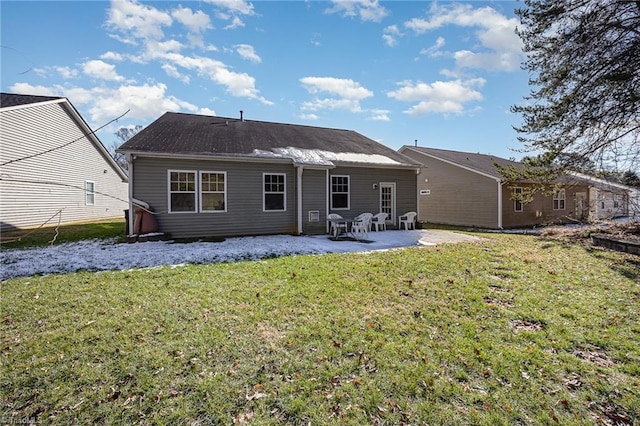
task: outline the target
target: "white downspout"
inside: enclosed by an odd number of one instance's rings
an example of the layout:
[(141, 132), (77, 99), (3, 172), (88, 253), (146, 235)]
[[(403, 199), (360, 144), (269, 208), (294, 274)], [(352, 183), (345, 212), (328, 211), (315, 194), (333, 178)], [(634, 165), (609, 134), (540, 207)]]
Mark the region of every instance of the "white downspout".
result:
[[(330, 178), (329, 169), (326, 169), (326, 188), (325, 186), (326, 195), (325, 218), (330, 212), (330, 189), (331, 191), (330, 182)], [(329, 223), (330, 222), (326, 221), (326, 231), (328, 234), (330, 229), (329, 227)]]
[(497, 183), (498, 197), (497, 199), (498, 203), (497, 221), (498, 229), (503, 229), (503, 223), (502, 225), (503, 217), (503, 206), (502, 191), (502, 187), (503, 183), (502, 182), (498, 180)]
[(301, 235), (303, 232), (303, 215), (302, 208), (303, 210), (302, 193), (303, 193), (302, 188), (302, 182), (303, 166), (296, 166), (297, 172), (297, 207), (298, 215), (297, 213), (298, 219), (297, 217), (298, 223), (298, 235)]
[(133, 176), (134, 172), (133, 159), (133, 155), (128, 153), (127, 157), (128, 169), (128, 191), (129, 195), (128, 200), (129, 204), (128, 211), (128, 235), (133, 235), (134, 223), (133, 198)]

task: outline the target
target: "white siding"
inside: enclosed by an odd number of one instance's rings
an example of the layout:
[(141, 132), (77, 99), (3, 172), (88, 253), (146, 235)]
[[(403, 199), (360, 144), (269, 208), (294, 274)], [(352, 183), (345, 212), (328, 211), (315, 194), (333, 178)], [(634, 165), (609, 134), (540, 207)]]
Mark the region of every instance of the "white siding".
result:
[(621, 191), (608, 190), (592, 187), (590, 190), (590, 219), (609, 219), (621, 216), (625, 216), (629, 214), (629, 202), (627, 194)]
[[(0, 111), (0, 164), (11, 162), (0, 166), (0, 219), (2, 230), (39, 226), (61, 210), (61, 222), (65, 222), (114, 217), (123, 217), (123, 210), (128, 207), (128, 186), (114, 166), (97, 147), (90, 138), (85, 137), (82, 127), (70, 114), (62, 103), (32, 104), (27, 107)], [(88, 207), (85, 202), (85, 184), (87, 180), (95, 182), (95, 204)], [(9, 162), (44, 152), (46, 153), (19, 161)], [(59, 221), (56, 215), (54, 223)]]

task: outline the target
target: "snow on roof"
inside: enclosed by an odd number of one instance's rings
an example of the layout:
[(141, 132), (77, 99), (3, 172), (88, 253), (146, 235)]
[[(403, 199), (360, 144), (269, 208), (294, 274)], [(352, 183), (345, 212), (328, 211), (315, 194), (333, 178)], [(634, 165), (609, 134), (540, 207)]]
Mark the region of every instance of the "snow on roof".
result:
[(402, 164), (397, 161), (383, 155), (346, 152), (342, 153), (311, 149), (304, 149), (292, 147), (275, 148), (270, 151), (254, 149), (253, 154), (257, 156), (266, 157), (291, 159), (295, 164), (308, 165), (334, 166), (336, 162), (364, 163), (371, 164)]

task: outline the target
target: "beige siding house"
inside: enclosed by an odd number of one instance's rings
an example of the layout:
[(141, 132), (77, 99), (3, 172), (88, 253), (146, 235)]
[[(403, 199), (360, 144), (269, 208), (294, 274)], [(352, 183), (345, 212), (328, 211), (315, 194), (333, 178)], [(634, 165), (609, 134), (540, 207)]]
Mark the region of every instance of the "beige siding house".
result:
[(0, 99), (0, 214), (1, 230), (6, 230), (35, 227), (43, 225), (123, 216), (123, 210), (128, 207), (128, 177), (116, 163), (86, 123), (66, 98), (10, 94), (2, 93)]
[[(422, 165), (418, 180), (418, 220), (427, 223), (486, 228), (494, 229), (524, 227), (601, 218), (606, 215), (624, 215), (628, 213), (625, 188), (583, 175), (572, 175), (561, 179), (556, 187), (549, 195), (538, 193), (530, 203), (522, 203), (514, 199), (514, 194), (524, 191), (530, 183), (506, 183), (496, 169), (496, 165), (522, 167), (521, 163), (489, 155), (421, 147), (403, 146), (399, 151)], [(596, 200), (606, 195), (599, 205)]]
[[(398, 215), (416, 209), (416, 177), (419, 165), (396, 151), (353, 131), (251, 120), (177, 113), (166, 113), (121, 146), (117, 151), (126, 155), (129, 163), (131, 210), (133, 216), (137, 205), (148, 205), (154, 214), (158, 231), (177, 238), (190, 237), (284, 234), (322, 234), (328, 231), (327, 214), (336, 213), (351, 219), (361, 213), (389, 212), (389, 226), (396, 224)], [(131, 217), (129, 223), (134, 225), (136, 217)], [(131, 235), (138, 233), (131, 227)]]

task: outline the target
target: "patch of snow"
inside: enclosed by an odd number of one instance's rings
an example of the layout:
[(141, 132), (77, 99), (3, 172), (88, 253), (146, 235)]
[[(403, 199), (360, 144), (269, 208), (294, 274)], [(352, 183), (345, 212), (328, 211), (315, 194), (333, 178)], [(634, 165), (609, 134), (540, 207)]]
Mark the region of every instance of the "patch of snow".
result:
[(0, 249), (0, 280), (42, 274), (70, 273), (80, 271), (124, 270), (165, 265), (204, 264), (248, 260), (256, 260), (290, 255), (359, 252), (394, 249), (403, 247), (464, 241), (477, 241), (477, 237), (445, 231), (423, 230), (390, 230), (382, 232), (370, 232), (368, 242), (348, 241), (331, 241), (327, 235), (303, 236), (275, 235), (269, 236), (229, 238), (221, 242), (206, 242), (176, 243), (169, 241), (163, 241), (128, 243), (117, 243), (112, 240), (90, 240), (44, 247), (24, 249)]
[(351, 153), (349, 152), (339, 153), (328, 151), (304, 149), (291, 147), (285, 148), (275, 148), (271, 151), (261, 150), (254, 150), (253, 154), (260, 157), (283, 158), (291, 159), (295, 164), (310, 165), (333, 166), (337, 162), (365, 163), (370, 164), (402, 164), (397, 161), (385, 156), (377, 154)]

